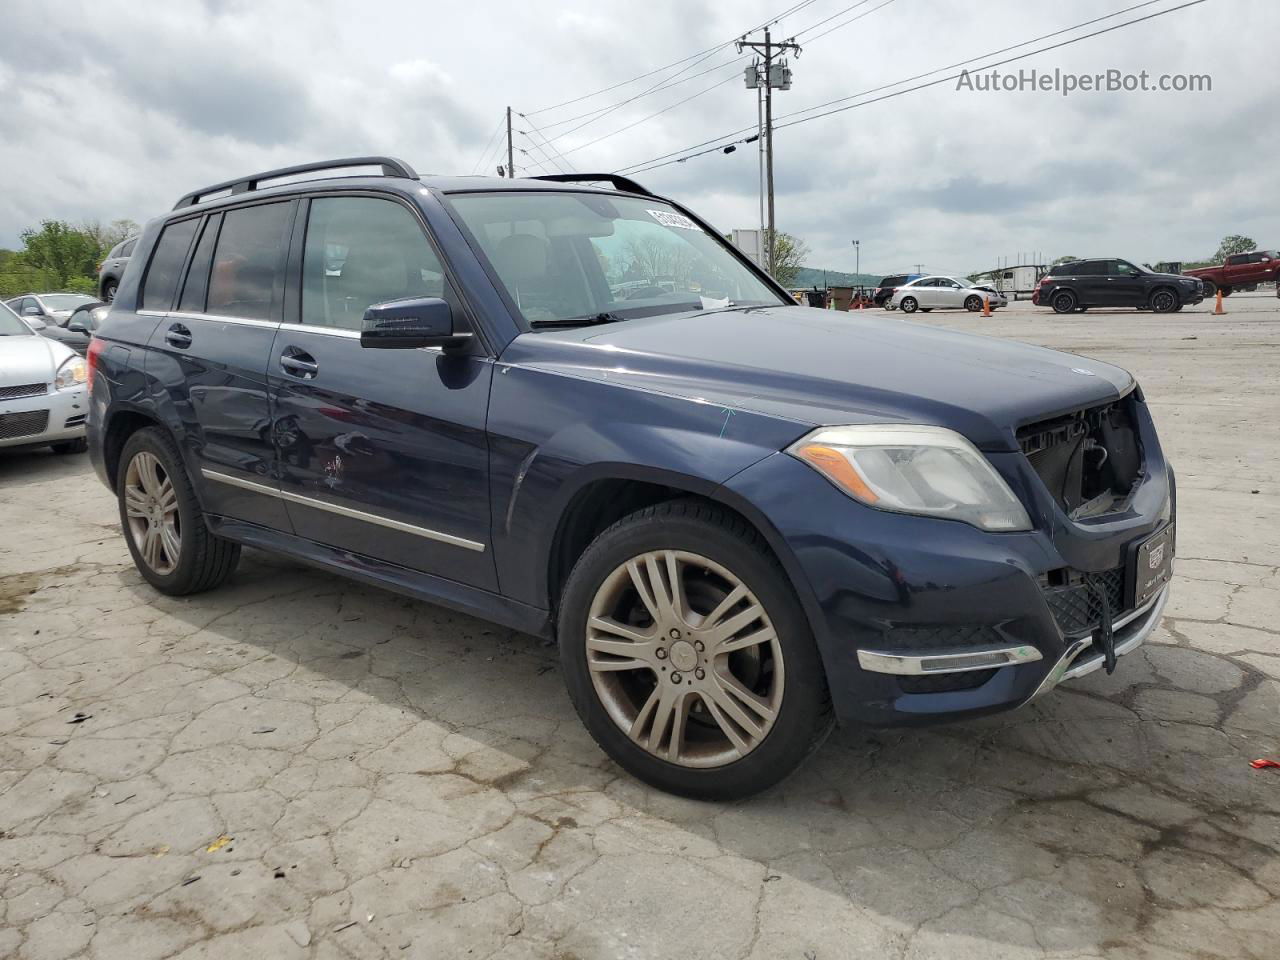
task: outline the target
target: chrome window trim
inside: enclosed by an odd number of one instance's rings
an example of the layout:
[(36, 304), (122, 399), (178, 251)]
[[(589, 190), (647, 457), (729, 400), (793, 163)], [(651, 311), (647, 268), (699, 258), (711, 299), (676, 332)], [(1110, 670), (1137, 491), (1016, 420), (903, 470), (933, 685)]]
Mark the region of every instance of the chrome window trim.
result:
[(208, 469), (203, 467), (200, 474), (208, 479), (301, 505), (329, 512), (341, 516), (370, 523), (478, 552), (485, 551), (485, 544), (374, 514), (282, 490), (263, 484)]
[(282, 325), (280, 321), (263, 320), (258, 318), (251, 318), (228, 315), (220, 315), (201, 312), (173, 310), (168, 312), (166, 316), (176, 319), (186, 319), (230, 323), (238, 325), (253, 326), (273, 329)]

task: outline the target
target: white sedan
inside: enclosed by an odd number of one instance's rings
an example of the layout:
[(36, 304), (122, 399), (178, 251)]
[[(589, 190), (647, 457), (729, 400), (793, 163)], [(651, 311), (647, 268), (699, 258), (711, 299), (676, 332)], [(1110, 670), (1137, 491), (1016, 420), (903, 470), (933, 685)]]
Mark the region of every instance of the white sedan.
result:
[(86, 449), (85, 420), (88, 409), (86, 360), (64, 344), (41, 336), (9, 308), (0, 303), (0, 448), (50, 445), (57, 453), (81, 453)]
[(982, 310), (984, 298), (994, 308), (1006, 306), (1008, 302), (1004, 295), (990, 288), (974, 286), (964, 279), (935, 275), (920, 278), (896, 289), (890, 301), (890, 309), (897, 308), (909, 314), (918, 310), (925, 312), (935, 309), (964, 309), (974, 312)]

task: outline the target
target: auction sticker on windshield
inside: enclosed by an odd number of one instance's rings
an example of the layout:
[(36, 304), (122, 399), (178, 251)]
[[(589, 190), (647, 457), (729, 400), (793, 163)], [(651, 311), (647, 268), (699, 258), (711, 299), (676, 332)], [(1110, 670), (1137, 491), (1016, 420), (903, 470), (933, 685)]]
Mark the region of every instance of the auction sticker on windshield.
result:
[(681, 214), (667, 211), (648, 209), (647, 212), (659, 223), (665, 226), (697, 231), (701, 229), (691, 219)]

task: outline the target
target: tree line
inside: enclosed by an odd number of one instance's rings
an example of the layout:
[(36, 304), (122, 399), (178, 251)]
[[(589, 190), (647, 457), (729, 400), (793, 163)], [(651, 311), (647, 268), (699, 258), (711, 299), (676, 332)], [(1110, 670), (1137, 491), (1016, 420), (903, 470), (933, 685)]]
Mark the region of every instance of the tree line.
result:
[(139, 224), (127, 219), (117, 219), (105, 225), (94, 220), (73, 225), (65, 221), (45, 220), (39, 226), (22, 231), (20, 237), (23, 245), (21, 250), (0, 249), (0, 299), (31, 292), (72, 292), (96, 295), (98, 266), (117, 243), (140, 232)]

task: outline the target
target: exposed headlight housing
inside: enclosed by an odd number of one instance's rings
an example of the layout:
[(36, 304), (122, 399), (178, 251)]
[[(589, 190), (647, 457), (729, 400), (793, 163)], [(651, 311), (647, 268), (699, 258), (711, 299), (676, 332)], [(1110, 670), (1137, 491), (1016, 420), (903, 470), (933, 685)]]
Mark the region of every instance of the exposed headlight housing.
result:
[(934, 426), (856, 425), (819, 428), (790, 446), (786, 452), (811, 465), (846, 494), (867, 505), (880, 510), (956, 520), (987, 530), (1003, 532), (1032, 529), (1030, 519), (1023, 506), (984, 456), (966, 439), (954, 431)]
[(85, 384), (87, 380), (88, 370), (85, 359), (77, 355), (67, 359), (59, 368), (55, 376), (54, 382), (57, 389), (69, 389)]

